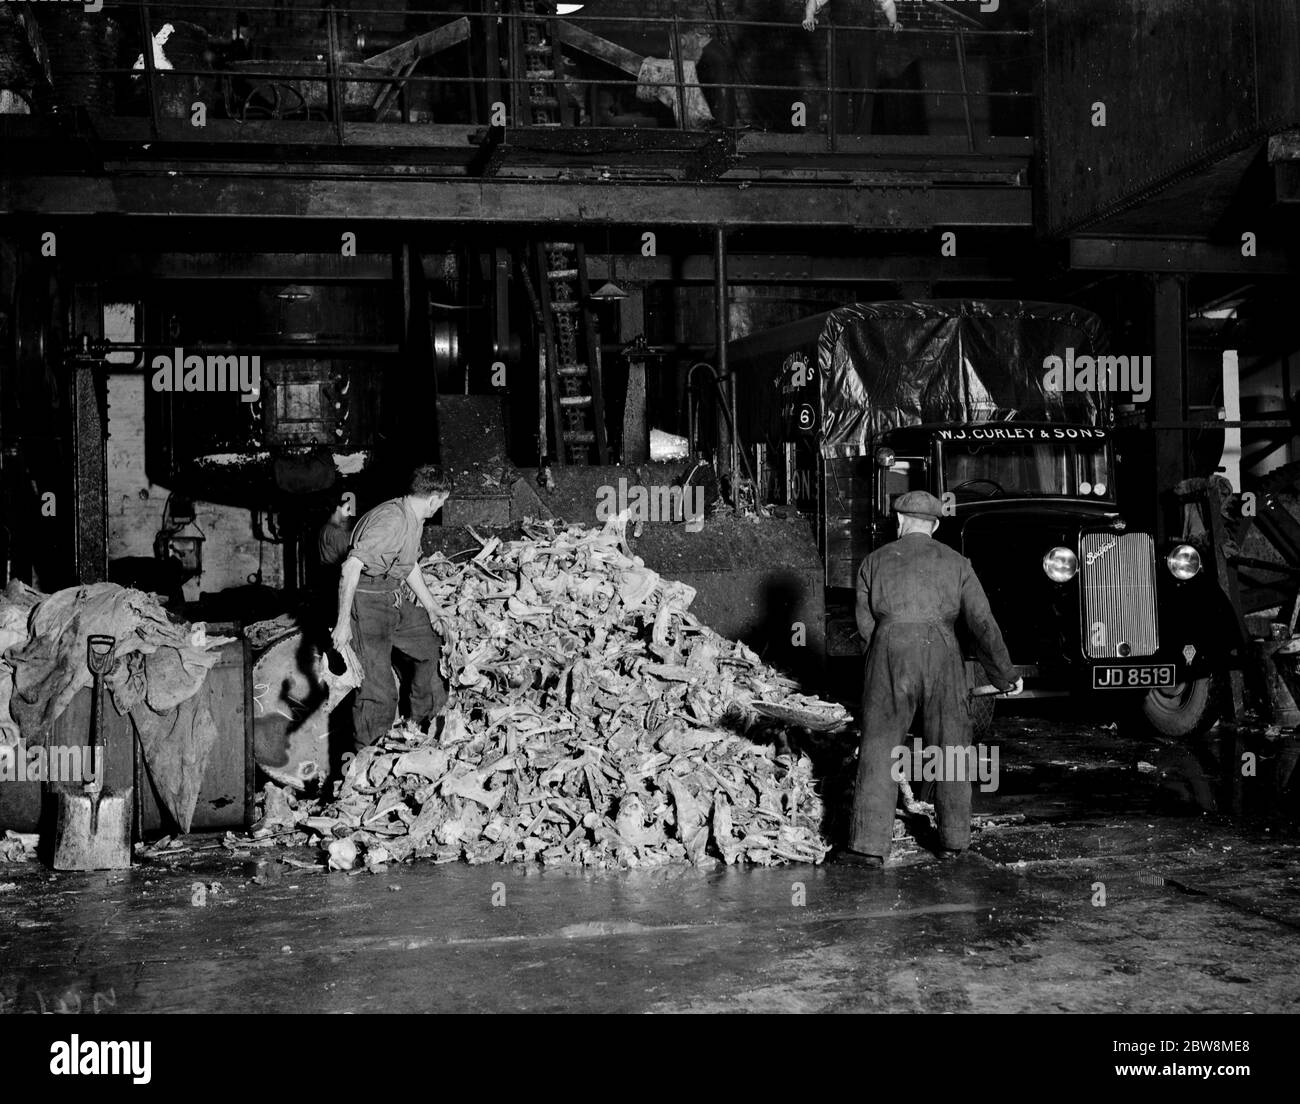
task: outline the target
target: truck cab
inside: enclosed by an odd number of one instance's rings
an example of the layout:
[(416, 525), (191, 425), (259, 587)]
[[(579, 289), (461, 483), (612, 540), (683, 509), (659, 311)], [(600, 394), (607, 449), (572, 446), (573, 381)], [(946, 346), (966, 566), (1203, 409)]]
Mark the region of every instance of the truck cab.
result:
[[(905, 490), (926, 489), (942, 500), (945, 512), (936, 536), (972, 561), (1030, 695), (1076, 694), (1114, 703), (1115, 715), (1136, 707), (1152, 729), (1167, 735), (1189, 735), (1211, 722), (1211, 679), (1237, 643), (1230, 606), (1193, 545), (1177, 541), (1160, 544), (1121, 510), (1116, 484), (1122, 478), (1111, 422), (1112, 403), (1136, 399), (1112, 393), (1114, 385), (1062, 390), (1048, 366), (1084, 356), (1109, 361), (1107, 335), (1096, 314), (1068, 304), (1012, 300), (920, 300), (858, 303), (742, 338), (728, 346), (734, 372), (745, 384), (736, 391), (741, 446), (751, 449), (765, 501), (804, 513), (814, 525), (824, 568), (828, 655), (846, 655), (861, 649), (852, 617), (853, 590), (861, 560), (897, 533), (892, 503)], [(971, 667), (972, 686), (987, 681)]]
[(953, 423), (910, 426), (883, 434), (873, 456), (876, 470), (869, 528), (874, 546), (894, 538), (893, 501), (908, 490), (927, 489), (944, 503), (945, 515), (935, 536), (971, 560), (1030, 696), (1107, 694), (1126, 707), (1138, 703), (1151, 726), (1165, 734), (1185, 736), (1208, 719), (1210, 677), (1224, 659), (1226, 608), (1195, 547), (1176, 540), (1159, 547), (1151, 534), (1128, 524), (1117, 506), (1114, 437), (1105, 427), (1037, 422), (974, 425)]

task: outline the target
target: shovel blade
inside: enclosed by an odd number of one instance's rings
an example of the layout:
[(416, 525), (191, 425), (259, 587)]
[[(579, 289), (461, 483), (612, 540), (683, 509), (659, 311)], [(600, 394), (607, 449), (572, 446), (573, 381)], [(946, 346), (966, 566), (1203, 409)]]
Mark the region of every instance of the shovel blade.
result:
[(95, 795), (62, 791), (58, 795), (53, 868), (67, 871), (116, 870), (129, 868), (131, 864), (131, 834), (132, 790), (98, 794), (98, 809)]

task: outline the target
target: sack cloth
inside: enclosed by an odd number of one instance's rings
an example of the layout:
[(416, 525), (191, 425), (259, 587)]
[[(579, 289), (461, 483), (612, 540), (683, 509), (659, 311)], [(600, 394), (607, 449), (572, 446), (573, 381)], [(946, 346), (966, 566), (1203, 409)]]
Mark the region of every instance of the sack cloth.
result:
[[(647, 102), (659, 101), (673, 110), (675, 119), (681, 125), (681, 111), (678, 105), (676, 65), (672, 59), (645, 57), (642, 62), (637, 78), (636, 99)], [(682, 60), (682, 73), (686, 107), (686, 128), (693, 129), (704, 127), (713, 121), (713, 115), (699, 85), (696, 64), (693, 60)]]
[(0, 745), (15, 745), (20, 739), (20, 731), (12, 716), (10, 706), (14, 682), (14, 668), (5, 657), (9, 649), (26, 643), (28, 639), (28, 622), (32, 608), (46, 596), (18, 580), (11, 580), (0, 597)]
[(146, 766), (162, 801), (183, 831), (188, 831), (204, 773), (217, 732), (207, 704), (194, 701), (210, 669), (220, 660), (218, 648), (232, 639), (194, 635), (188, 625), (172, 623), (155, 597), (108, 582), (64, 589), (44, 599), (31, 611), (26, 644), (12, 647), (7, 657), (14, 670), (11, 712), (28, 744), (44, 743), (53, 725), (79, 691), (94, 684), (86, 660), (88, 635), (103, 634), (115, 638), (114, 663), (104, 680), (120, 715), (130, 714), (140, 739)]

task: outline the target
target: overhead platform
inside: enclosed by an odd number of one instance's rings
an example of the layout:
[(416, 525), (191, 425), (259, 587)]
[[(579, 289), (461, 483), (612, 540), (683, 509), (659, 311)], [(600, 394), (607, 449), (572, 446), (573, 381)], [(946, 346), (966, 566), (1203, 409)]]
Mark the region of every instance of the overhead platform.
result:
[[(566, 21), (529, 4), (518, 12), (471, 11), (416, 35), (409, 5), (350, 2), (327, 5), (319, 19), (309, 6), (288, 4), (272, 26), (257, 22), (229, 40), (225, 9), (194, 5), (182, 29), (153, 27), (164, 15), (144, 4), (113, 3), (104, 18), (88, 25), (53, 5), (0, 5), (0, 86), (11, 98), (0, 114), (0, 142), (19, 173), (0, 187), (0, 210), (40, 215), (151, 214), (292, 219), (335, 218), (501, 224), (647, 221), (660, 225), (825, 227), (891, 231), (957, 227), (1023, 228), (1032, 225), (1029, 30), (1021, 26), (971, 26), (937, 4), (883, 44), (875, 124), (850, 125), (828, 106), (850, 90), (836, 87), (831, 34), (805, 39), (803, 52), (790, 50), (789, 35), (798, 27), (728, 13), (719, 39), (733, 44), (734, 65), (704, 83), (674, 37), (698, 53), (711, 36), (690, 11), (583, 12)], [(139, 70), (116, 63), (140, 51)]]
[(942, 227), (1031, 227), (1032, 205), (1029, 187), (872, 185), (831, 187), (772, 182), (736, 184), (625, 184), (621, 186), (553, 181), (378, 179), (355, 180), (246, 173), (212, 167), (209, 171), (159, 170), (121, 175), (31, 175), (0, 180), (0, 208), (11, 214), (73, 216), (112, 214), (261, 219), (375, 219), (431, 223), (519, 223), (626, 222), (632, 214), (647, 225), (714, 226), (849, 226), (863, 230), (900, 230)]

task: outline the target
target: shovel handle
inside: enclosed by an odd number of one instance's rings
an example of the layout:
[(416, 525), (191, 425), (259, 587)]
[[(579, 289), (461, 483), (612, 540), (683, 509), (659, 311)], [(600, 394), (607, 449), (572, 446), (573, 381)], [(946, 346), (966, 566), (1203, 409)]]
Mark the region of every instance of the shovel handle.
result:
[(92, 634), (87, 637), (87, 665), (93, 676), (94, 682), (93, 723), (91, 734), (91, 747), (103, 749), (104, 744), (104, 690), (103, 675), (112, 665), (112, 653), (117, 640), (113, 637), (103, 634)]

